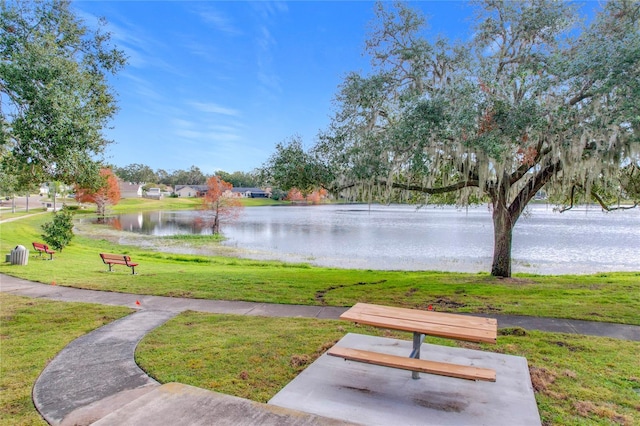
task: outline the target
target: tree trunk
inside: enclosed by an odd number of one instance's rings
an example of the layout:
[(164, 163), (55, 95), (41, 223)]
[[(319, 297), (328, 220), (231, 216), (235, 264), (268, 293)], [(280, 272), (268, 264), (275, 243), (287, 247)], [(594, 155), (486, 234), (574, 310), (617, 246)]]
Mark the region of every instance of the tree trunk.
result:
[(99, 217), (104, 218), (106, 215), (106, 204), (98, 200), (96, 202), (97, 211), (96, 212)]
[(494, 250), (493, 257), (491, 275), (498, 277), (511, 277), (511, 258), (512, 234), (514, 223), (506, 206), (501, 203), (493, 203), (494, 246)]
[(212, 231), (213, 235), (218, 235), (220, 230), (220, 226), (219, 217), (218, 213), (216, 213), (214, 219), (212, 227)]

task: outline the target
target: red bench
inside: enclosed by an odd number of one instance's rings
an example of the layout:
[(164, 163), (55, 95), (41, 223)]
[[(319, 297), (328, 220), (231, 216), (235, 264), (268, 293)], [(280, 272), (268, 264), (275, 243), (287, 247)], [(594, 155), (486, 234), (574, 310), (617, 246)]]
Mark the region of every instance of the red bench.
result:
[(109, 272), (112, 272), (112, 266), (117, 264), (118, 265), (123, 265), (132, 268), (132, 274), (135, 274), (135, 267), (138, 266), (138, 263), (132, 263), (130, 256), (126, 255), (121, 255), (100, 253), (100, 256), (104, 264), (107, 264), (109, 268)]
[(45, 253), (50, 255), (50, 259), (48, 260), (53, 260), (53, 254), (56, 252), (52, 250), (45, 244), (36, 242), (32, 242), (33, 248), (38, 252), (39, 252), (40, 257), (42, 257), (42, 254)]

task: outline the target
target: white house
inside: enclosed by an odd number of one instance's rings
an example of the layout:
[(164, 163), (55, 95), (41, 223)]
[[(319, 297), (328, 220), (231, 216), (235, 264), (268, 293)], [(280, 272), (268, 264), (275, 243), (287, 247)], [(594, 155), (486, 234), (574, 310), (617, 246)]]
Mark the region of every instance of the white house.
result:
[(143, 184), (138, 184), (127, 182), (122, 181), (118, 180), (119, 185), (120, 193), (121, 198), (138, 198), (142, 197), (143, 193)]
[(201, 197), (205, 195), (208, 190), (208, 185), (176, 185), (174, 193), (179, 197)]

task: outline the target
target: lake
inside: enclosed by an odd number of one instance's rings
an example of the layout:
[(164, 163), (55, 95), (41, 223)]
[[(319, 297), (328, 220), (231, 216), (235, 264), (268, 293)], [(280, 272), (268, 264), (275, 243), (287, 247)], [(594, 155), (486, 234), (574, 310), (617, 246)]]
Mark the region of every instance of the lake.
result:
[[(490, 271), (493, 248), (493, 227), (490, 212), (486, 206), (463, 209), (427, 206), (419, 209), (404, 205), (322, 205), (316, 206), (247, 207), (238, 221), (221, 225), (222, 232), (227, 239), (223, 244), (238, 248), (241, 257), (260, 259), (274, 259), (345, 268), (402, 270), (435, 270), (469, 272)], [(533, 204), (519, 220), (514, 230), (512, 254), (514, 272), (527, 272), (544, 274), (587, 273), (614, 271), (640, 271), (640, 209), (604, 213), (597, 207), (583, 207), (562, 213), (555, 212), (551, 206)], [(206, 234), (211, 232), (197, 220), (198, 211), (144, 213), (118, 216), (118, 227), (123, 230), (153, 235)]]

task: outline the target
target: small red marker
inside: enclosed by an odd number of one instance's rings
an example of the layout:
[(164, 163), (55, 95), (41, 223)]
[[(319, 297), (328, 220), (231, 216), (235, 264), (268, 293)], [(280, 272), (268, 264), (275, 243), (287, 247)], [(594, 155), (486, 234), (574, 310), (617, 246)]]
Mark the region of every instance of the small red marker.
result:
[(429, 307), (427, 308), (429, 311), (433, 311), (433, 307), (431, 304), (427, 306)]
[(137, 306), (141, 306), (141, 304), (137, 299), (135, 303)]
[(54, 281), (52, 281), (51, 285), (54, 286), (56, 285), (56, 282)]

